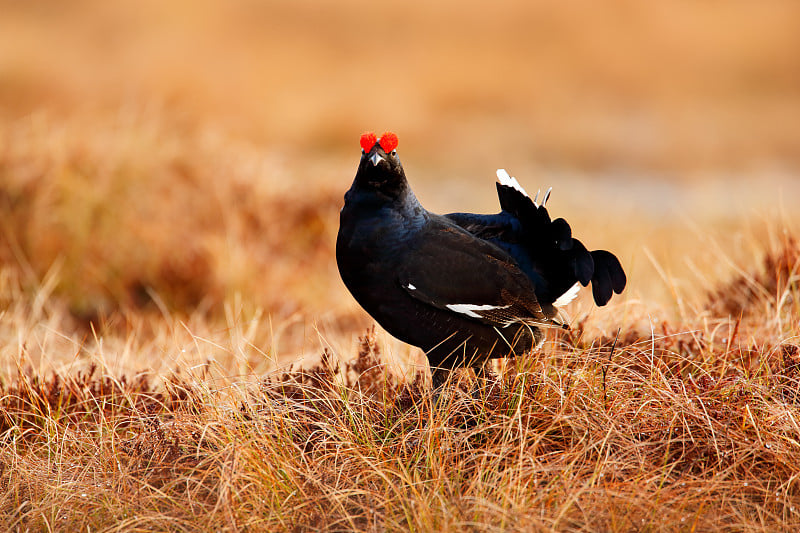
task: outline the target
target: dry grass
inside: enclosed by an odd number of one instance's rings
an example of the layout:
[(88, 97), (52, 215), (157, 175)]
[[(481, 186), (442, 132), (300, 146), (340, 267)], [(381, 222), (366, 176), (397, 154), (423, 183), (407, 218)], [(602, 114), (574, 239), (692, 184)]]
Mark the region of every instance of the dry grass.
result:
[(6, 529), (99, 530), (121, 528), (188, 530), (459, 530), (548, 529), (571, 530), (790, 530), (800, 525), (800, 448), (797, 406), (800, 383), (800, 350), (796, 326), (800, 317), (800, 267), (795, 240), (787, 240), (787, 247), (766, 258), (764, 265), (784, 264), (786, 256), (796, 260), (774, 278), (761, 269), (744, 290), (737, 279), (715, 292), (749, 298), (748, 308), (765, 310), (735, 319), (710, 314), (686, 323), (675, 321), (653, 324), (648, 332), (626, 327), (611, 337), (596, 334), (584, 318), (540, 353), (508, 361), (486, 382), (458, 375), (440, 397), (431, 397), (420, 373), (400, 373), (385, 366), (376, 333), (366, 332), (352, 361), (344, 364), (327, 348), (316, 366), (272, 372), (264, 378), (216, 376), (211, 362), (183, 375), (116, 377), (87, 362), (85, 370), (46, 375), (26, 368), (23, 344), (18, 373), (5, 380), (0, 391), (3, 495), (0, 511)]
[[(800, 264), (797, 169), (800, 165), (800, 72), (797, 68), (799, 3), (785, 2), (507, 2), (490, 10), (480, 3), (268, 2), (100, 2), (0, 2), (0, 529), (14, 531), (210, 530), (453, 531), (551, 530), (616, 531), (790, 531), (800, 527)], [(543, 351), (503, 362), (485, 382), (459, 373), (438, 398), (430, 395), (423, 355), (372, 326), (339, 281), (332, 252), (342, 195), (354, 173), (358, 133), (383, 127), (398, 131), (405, 168), (423, 204), (435, 211), (494, 210), (493, 169), (505, 165), (530, 189), (555, 185), (550, 205), (588, 245), (617, 251), (631, 279), (625, 296), (598, 310), (583, 296), (570, 306), (574, 328), (548, 340)]]

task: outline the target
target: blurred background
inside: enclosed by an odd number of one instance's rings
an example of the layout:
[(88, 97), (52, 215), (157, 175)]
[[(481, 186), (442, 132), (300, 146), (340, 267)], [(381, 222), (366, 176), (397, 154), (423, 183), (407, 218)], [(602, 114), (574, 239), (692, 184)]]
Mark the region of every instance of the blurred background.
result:
[(550, 214), (567, 218), (586, 246), (616, 251), (629, 273), (628, 301), (640, 301), (651, 313), (673, 313), (690, 293), (704, 294), (703, 285), (736, 272), (741, 262), (763, 251), (763, 244), (796, 225), (800, 178), (800, 3), (787, 1), (606, 1), (395, 2), (276, 0), (102, 2), (98, 0), (0, 2), (0, 253), (4, 301), (43, 293), (61, 302), (73, 326), (125, 324), (121, 317), (144, 312), (222, 317), (226, 302), (236, 300), (247, 315), (263, 310), (277, 324), (295, 324), (300, 344), (315, 327), (354, 337), (370, 323), (344, 290), (332, 255), (343, 193), (350, 185), (360, 154), (358, 139), (363, 130), (396, 131), (407, 175), (424, 206), (436, 212), (495, 211), (494, 170), (506, 167), (529, 191), (553, 186)]

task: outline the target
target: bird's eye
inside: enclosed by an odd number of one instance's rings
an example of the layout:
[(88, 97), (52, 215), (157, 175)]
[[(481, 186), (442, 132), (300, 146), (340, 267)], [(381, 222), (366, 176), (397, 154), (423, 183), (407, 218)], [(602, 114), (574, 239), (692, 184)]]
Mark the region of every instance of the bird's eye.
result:
[(397, 155), (397, 151), (396, 150), (392, 150), (391, 155), (392, 155), (396, 156)]

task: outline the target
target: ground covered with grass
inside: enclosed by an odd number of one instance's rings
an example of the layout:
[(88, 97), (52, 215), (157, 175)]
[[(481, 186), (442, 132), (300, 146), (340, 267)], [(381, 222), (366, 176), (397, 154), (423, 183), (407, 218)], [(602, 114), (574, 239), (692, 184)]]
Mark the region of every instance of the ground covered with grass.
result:
[[(77, 371), (41, 374), (24, 363), (0, 387), (1, 516), (4, 529), (46, 530), (165, 529), (187, 531), (220, 530), (540, 530), (790, 530), (800, 525), (800, 338), (800, 248), (788, 238), (782, 247), (737, 277), (708, 292), (706, 315), (693, 322), (650, 322), (650, 328), (624, 327), (610, 334), (598, 333), (587, 318), (576, 320), (572, 329), (549, 341), (542, 352), (505, 360), (483, 381), (466, 372), (455, 376), (439, 395), (430, 392), (425, 371), (403, 372), (385, 365), (378, 333), (366, 331), (354, 355), (323, 350), (318, 363), (221, 383), (206, 365), (166, 377), (110, 375), (94, 364)], [(723, 307), (739, 314), (723, 318), (710, 311)]]

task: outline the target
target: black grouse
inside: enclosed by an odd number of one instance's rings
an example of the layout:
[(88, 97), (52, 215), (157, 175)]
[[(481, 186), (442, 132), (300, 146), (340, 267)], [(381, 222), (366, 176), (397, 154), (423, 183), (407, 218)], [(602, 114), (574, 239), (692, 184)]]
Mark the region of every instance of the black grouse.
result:
[(449, 370), (466, 366), (480, 367), (490, 358), (518, 355), (541, 345), (544, 327), (565, 327), (558, 320), (557, 308), (574, 299), (580, 287), (592, 283), (593, 300), (601, 306), (607, 303), (613, 293), (621, 293), (626, 284), (626, 276), (617, 257), (605, 250), (588, 251), (580, 241), (572, 237), (569, 224), (562, 218), (551, 220), (545, 207), (549, 194), (531, 199), (515, 179), (499, 169), (497, 189), (502, 212), (491, 215), (464, 213), (437, 215), (424, 209), (410, 188), (396, 151), (397, 135), (387, 132), (379, 138), (372, 132), (361, 136), (362, 155), (352, 186), (345, 195), (336, 247), (337, 264), (343, 281), (360, 305), (391, 335), (426, 351), (435, 385), (442, 383)]

